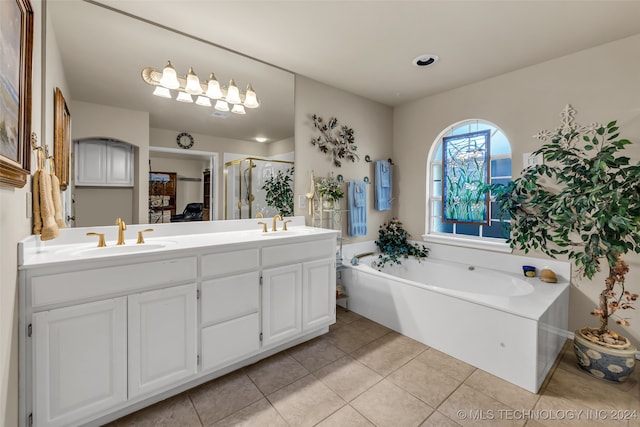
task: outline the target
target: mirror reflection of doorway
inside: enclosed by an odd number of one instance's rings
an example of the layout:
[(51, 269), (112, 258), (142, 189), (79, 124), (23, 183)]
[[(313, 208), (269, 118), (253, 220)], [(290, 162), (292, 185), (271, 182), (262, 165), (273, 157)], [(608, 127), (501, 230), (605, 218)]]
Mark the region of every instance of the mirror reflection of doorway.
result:
[[(150, 165), (149, 198), (149, 223), (164, 223), (171, 222), (171, 218), (184, 213), (187, 207), (196, 203), (202, 203), (203, 207), (201, 219), (205, 221), (218, 219), (216, 190), (217, 186), (215, 169), (217, 164), (217, 153), (192, 150), (185, 150), (161, 147), (150, 147), (149, 160)], [(164, 175), (170, 176), (171, 185), (161, 182)], [(154, 182), (153, 178), (157, 178), (158, 182)]]

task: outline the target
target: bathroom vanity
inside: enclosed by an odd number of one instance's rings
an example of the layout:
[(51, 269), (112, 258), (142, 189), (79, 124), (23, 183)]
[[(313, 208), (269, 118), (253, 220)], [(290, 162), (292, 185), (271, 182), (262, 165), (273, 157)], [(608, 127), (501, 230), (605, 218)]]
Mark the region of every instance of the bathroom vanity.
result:
[[(20, 323), (20, 403), (21, 425), (48, 426), (99, 425), (324, 333), (335, 320), (335, 256), (337, 231), (305, 227), (303, 217), (294, 217), (287, 230), (263, 232), (256, 220), (243, 220), (154, 226), (154, 232), (144, 235), (145, 243), (136, 245), (135, 235), (144, 226), (128, 226), (124, 245), (115, 245), (116, 226), (64, 230), (59, 242), (42, 242), (34, 235), (19, 243)], [(97, 228), (106, 235), (107, 247), (96, 247), (96, 242), (84, 234)]]

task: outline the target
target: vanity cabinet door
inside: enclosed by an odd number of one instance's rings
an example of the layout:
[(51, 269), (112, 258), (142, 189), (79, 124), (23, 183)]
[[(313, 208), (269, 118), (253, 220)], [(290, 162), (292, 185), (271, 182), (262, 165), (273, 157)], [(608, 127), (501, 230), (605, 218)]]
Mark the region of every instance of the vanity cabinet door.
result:
[(263, 347), (267, 347), (284, 342), (293, 337), (300, 334), (302, 330), (301, 300), (302, 282), (302, 268), (300, 264), (262, 270), (262, 319)]
[(197, 371), (197, 300), (195, 283), (136, 294), (128, 296), (128, 321), (129, 365), (128, 369), (129, 399), (168, 386), (195, 375)]
[(35, 374), (33, 383), (35, 394), (33, 426), (66, 426), (79, 424), (93, 415), (122, 403), (127, 399), (126, 374), (127, 354), (126, 297), (112, 299), (35, 313), (32, 318), (34, 330), (33, 354)]
[(303, 282), (302, 299), (303, 331), (308, 331), (327, 326), (335, 322), (336, 286), (336, 282), (335, 259), (306, 262), (303, 265)]

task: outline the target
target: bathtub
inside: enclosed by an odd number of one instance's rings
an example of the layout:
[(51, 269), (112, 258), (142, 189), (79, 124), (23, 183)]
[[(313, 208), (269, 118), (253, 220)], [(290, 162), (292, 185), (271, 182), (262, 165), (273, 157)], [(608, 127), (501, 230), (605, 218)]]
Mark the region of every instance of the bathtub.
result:
[(499, 271), (468, 264), (429, 258), (420, 262), (413, 259), (403, 260), (401, 265), (386, 266), (382, 272), (370, 266), (377, 256), (369, 256), (359, 260), (358, 266), (346, 265), (341, 279), (349, 295), (349, 309), (396, 331), (532, 392), (537, 393), (567, 339), (569, 284), (566, 278), (559, 276), (559, 283), (553, 284), (544, 283), (537, 278), (525, 278), (522, 274)]

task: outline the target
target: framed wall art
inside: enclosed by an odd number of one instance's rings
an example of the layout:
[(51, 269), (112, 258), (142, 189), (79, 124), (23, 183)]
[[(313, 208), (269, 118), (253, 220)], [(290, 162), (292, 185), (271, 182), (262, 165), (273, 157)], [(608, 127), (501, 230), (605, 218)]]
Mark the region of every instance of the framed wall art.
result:
[(55, 173), (60, 182), (60, 190), (65, 191), (69, 183), (70, 153), (70, 137), (71, 117), (66, 102), (60, 89), (56, 87), (54, 95), (54, 155)]
[(0, 1), (0, 75), (0, 184), (18, 188), (24, 187), (30, 171), (31, 98), (32, 57), (33, 49), (33, 11), (28, 0), (12, 0), (8, 1)]

